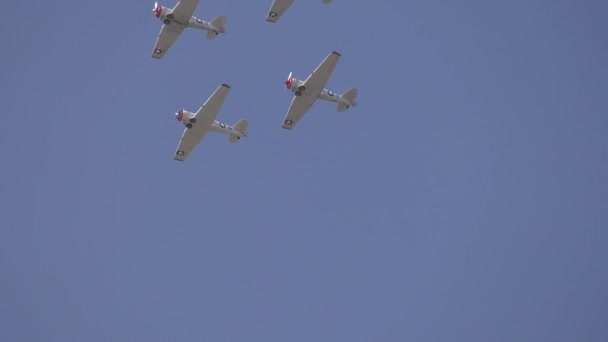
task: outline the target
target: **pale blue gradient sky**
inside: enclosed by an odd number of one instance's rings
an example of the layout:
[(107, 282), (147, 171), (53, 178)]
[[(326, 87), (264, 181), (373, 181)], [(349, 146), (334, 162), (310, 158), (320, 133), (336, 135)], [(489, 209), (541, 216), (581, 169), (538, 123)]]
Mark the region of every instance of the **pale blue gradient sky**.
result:
[[(608, 67), (606, 1), (336, 1), (327, 7), (319, 1), (298, 0), (276, 26), (263, 20), (271, 1), (202, 1), (194, 15), (209, 20), (221, 12), (228, 17), (227, 34), (209, 42), (201, 31), (187, 30), (161, 62), (149, 57), (161, 24), (152, 14), (153, 1), (53, 2), (12, 0), (0, 11), (0, 34), (4, 43), (0, 151), (4, 157), (0, 174), (0, 341), (21, 341), (608, 341), (608, 232)], [(282, 83), (290, 71), (304, 79), (332, 49), (343, 55), (327, 87), (339, 93), (352, 86), (359, 87), (359, 108), (338, 114), (333, 104), (318, 102), (291, 133), (279, 127), (292, 98)], [(195, 111), (222, 82), (233, 87), (217, 119), (229, 123), (248, 118), (250, 138), (233, 145), (223, 135), (209, 134), (184, 164), (171, 159), (183, 128), (172, 115), (182, 107)]]

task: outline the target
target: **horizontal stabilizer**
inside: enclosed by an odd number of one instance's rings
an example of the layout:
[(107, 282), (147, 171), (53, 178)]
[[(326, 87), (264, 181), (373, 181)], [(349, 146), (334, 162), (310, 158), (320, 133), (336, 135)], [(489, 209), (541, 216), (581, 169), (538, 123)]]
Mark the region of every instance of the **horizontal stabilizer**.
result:
[(351, 105), (340, 102), (338, 103), (337, 107), (337, 111), (342, 112), (346, 110), (352, 106), (357, 106), (356, 98), (358, 94), (358, 90), (355, 88), (350, 88), (342, 94), (340, 95), (342, 99), (347, 100), (350, 104)]
[(225, 33), (225, 25), (227, 20), (226, 16), (222, 15), (219, 15), (213, 19), (210, 23), (213, 27), (217, 29), (217, 31), (208, 31), (206, 35), (206, 38), (210, 40), (216, 38), (219, 33)]
[(248, 121), (244, 119), (241, 119), (232, 127), (234, 131), (237, 131), (233, 134), (229, 134), (229, 141), (230, 143), (234, 143), (238, 141), (242, 137), (247, 137), (248, 134), (246, 130), (247, 130), (248, 126)]

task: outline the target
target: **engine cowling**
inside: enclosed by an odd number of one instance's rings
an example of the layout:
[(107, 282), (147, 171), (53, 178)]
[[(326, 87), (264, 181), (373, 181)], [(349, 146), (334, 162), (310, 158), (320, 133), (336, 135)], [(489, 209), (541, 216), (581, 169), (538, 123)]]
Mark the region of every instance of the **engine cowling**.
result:
[(190, 119), (194, 118), (194, 113), (181, 109), (183, 110), (181, 110), (175, 114), (177, 120), (182, 123), (186, 124), (186, 123), (190, 122)]
[(171, 10), (172, 9), (170, 9), (165, 8), (157, 3), (156, 1), (153, 9), (153, 13), (157, 19), (158, 18), (161, 19), (168, 15)]
[(287, 89), (289, 90), (293, 90), (299, 86), (303, 84), (303, 81), (297, 79), (292, 76), (292, 73), (290, 73), (288, 77), (285, 81), (284, 83)]

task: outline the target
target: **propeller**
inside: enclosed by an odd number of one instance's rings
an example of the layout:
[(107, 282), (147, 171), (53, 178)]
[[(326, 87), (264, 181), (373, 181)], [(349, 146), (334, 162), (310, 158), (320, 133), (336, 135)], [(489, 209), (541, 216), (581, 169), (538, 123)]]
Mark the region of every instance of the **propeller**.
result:
[(177, 121), (181, 123), (182, 120), (184, 115), (184, 110), (183, 108), (178, 112), (176, 113), (176, 117)]
[(288, 88), (289, 89), (290, 89), (293, 83), (293, 79), (292, 76), (293, 72), (290, 72), (288, 77), (284, 83), (286, 85), (286, 89), (284, 90), (284, 94)]
[(159, 5), (157, 1), (156, 1), (154, 5), (153, 12), (153, 14), (154, 12), (156, 17), (160, 17), (161, 11), (162, 11), (162, 7)]
[(178, 112), (173, 112), (173, 114), (172, 115), (170, 110), (169, 112), (165, 113), (168, 115), (162, 115), (164, 116), (167, 123), (163, 124), (164, 125), (175, 125)]

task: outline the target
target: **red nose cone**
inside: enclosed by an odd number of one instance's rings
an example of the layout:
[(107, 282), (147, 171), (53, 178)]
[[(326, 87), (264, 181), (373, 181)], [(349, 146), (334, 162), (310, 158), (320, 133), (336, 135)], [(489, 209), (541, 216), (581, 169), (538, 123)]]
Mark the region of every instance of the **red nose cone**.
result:
[(285, 86), (286, 84), (287, 89), (290, 89), (293, 84), (293, 78), (294, 77), (290, 78), (285, 81)]
[(183, 117), (183, 110), (184, 109), (180, 110), (181, 111), (177, 113), (177, 120), (181, 122)]
[(156, 7), (155, 15), (158, 19), (160, 17), (162, 10), (162, 5), (161, 7), (160, 5)]

